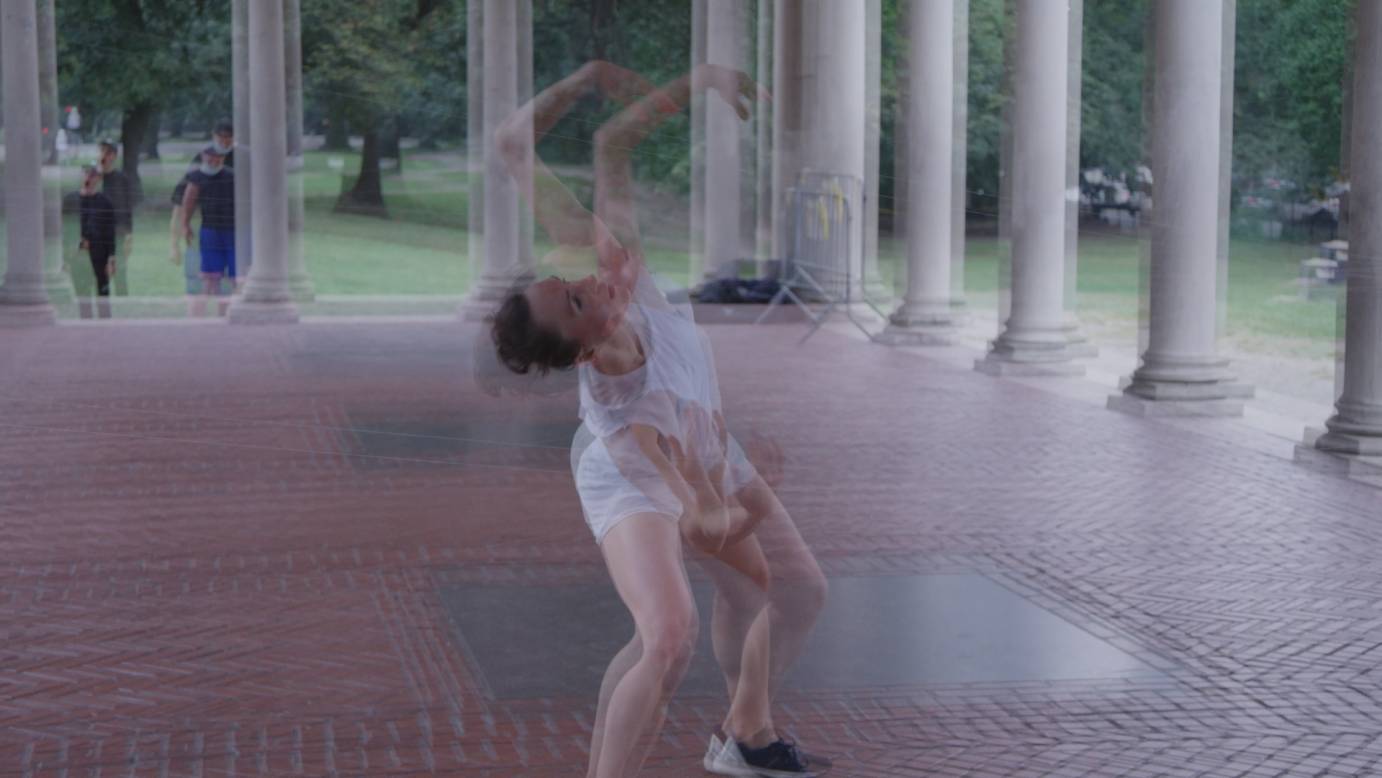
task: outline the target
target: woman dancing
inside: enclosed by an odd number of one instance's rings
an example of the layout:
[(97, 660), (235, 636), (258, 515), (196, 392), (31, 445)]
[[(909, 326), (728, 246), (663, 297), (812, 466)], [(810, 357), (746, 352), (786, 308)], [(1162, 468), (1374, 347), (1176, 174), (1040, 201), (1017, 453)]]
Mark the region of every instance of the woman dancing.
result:
[[(634, 210), (631, 153), (661, 122), (681, 111), (694, 91), (713, 91), (746, 119), (759, 90), (744, 73), (707, 65), (658, 88), (612, 64), (594, 61), (542, 92), (506, 121), (496, 137), (508, 167), (535, 212), (536, 220), (559, 247), (545, 259), (559, 264), (575, 250), (594, 251), (598, 274), (573, 281), (555, 276), (515, 287), (488, 321), (500, 362), (517, 374), (575, 369), (579, 378), (581, 427), (573, 444), (572, 467), (586, 520), (599, 544), (617, 592), (633, 617), (636, 634), (611, 662), (602, 684), (590, 751), (589, 778), (615, 778), (636, 773), (661, 726), (668, 701), (685, 673), (698, 632), (698, 618), (683, 560), (683, 544), (692, 546), (716, 585), (711, 631), (714, 654), (724, 674), (731, 705), (702, 760), (710, 773), (741, 776), (816, 776), (830, 766), (827, 760), (805, 754), (779, 735), (769, 705), (788, 665), (796, 657), (825, 600), (826, 580), (769, 483), (775, 467), (756, 468), (726, 428), (710, 345), (687, 311), (675, 309), (653, 283), (646, 266)], [(625, 107), (594, 133), (595, 185), (593, 214), (583, 206), (533, 153), (534, 144), (581, 98), (592, 91)]]

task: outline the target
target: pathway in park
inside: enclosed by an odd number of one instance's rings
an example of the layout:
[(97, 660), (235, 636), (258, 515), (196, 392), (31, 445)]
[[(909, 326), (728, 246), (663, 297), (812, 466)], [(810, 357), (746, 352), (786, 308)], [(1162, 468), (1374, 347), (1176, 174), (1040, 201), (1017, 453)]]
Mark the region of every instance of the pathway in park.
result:
[[(0, 775), (386, 775), (561, 776), (582, 774), (594, 694), (609, 646), (626, 637), (600, 558), (581, 519), (566, 460), (575, 397), (499, 400), (477, 393), (468, 373), (475, 328), (442, 321), (324, 322), (261, 328), (142, 323), (6, 332), (0, 350)], [(1203, 421), (1200, 428), (1135, 419), (1019, 382), (995, 380), (946, 360), (867, 344), (833, 330), (796, 347), (797, 325), (711, 327), (731, 426), (774, 436), (789, 457), (781, 495), (831, 580), (831, 598), (814, 639), (781, 700), (779, 722), (812, 750), (835, 756), (838, 776), (1362, 776), (1382, 774), (1382, 565), (1382, 490), (1317, 473), (1210, 432), (1242, 422)], [(724, 708), (711, 664), (697, 660), (645, 775), (695, 777), (707, 737)]]

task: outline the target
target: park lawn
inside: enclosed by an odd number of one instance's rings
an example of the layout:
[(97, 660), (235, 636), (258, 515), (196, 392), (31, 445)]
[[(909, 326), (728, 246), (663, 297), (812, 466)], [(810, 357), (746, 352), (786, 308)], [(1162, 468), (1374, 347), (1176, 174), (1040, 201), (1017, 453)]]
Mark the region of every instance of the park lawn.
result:
[[(1328, 297), (1306, 300), (1299, 295), (1296, 284), (1300, 259), (1316, 254), (1314, 246), (1236, 238), (1231, 245), (1227, 308), (1227, 336), (1242, 339), (1269, 338), (1299, 341), (1293, 349), (1317, 355), (1334, 346), (1338, 314), (1336, 301)], [(1076, 300), (1080, 316), (1136, 324), (1139, 318), (1143, 244), (1134, 236), (1081, 236)], [(970, 238), (966, 247), (964, 294), (968, 304), (973, 308), (995, 307), (1000, 287), (1000, 244), (996, 238)], [(900, 271), (906, 249), (890, 240), (880, 243), (880, 274), (885, 284), (893, 283), (897, 295), (905, 291), (905, 275)]]
[[(301, 180), (305, 209), (304, 238), (307, 267), (318, 295), (464, 294), (471, 281), (467, 226), (470, 176), (456, 161), (404, 156), (404, 175), (386, 170), (382, 179), (389, 219), (333, 212), (338, 195), (358, 169), (359, 152), (311, 152), (305, 155)], [(1322, 355), (1334, 346), (1338, 314), (1332, 298), (1302, 299), (1295, 288), (1299, 260), (1314, 253), (1313, 247), (1242, 238), (1232, 242), (1226, 335), (1242, 340), (1281, 339), (1280, 347)], [(1134, 328), (1139, 317), (1143, 245), (1136, 236), (1087, 234), (1081, 239), (1077, 309), (1082, 317)], [(148, 165), (144, 178), (146, 205), (136, 216), (135, 251), (128, 268), (131, 293), (140, 296), (177, 296), (184, 293), (182, 271), (168, 258), (168, 195), (182, 173), (178, 164)], [(967, 243), (963, 285), (965, 301), (973, 309), (995, 308), (1001, 287), (1000, 243), (993, 237), (972, 237)], [(880, 241), (879, 280), (897, 295), (905, 290), (905, 246), (888, 238)], [(677, 283), (687, 276), (687, 256), (683, 250), (648, 246), (648, 262), (657, 273)], [(89, 272), (83, 257), (76, 257), (76, 218), (66, 218), (64, 249), (77, 272)], [(551, 250), (539, 232), (535, 251), (539, 257)], [(593, 271), (593, 264), (577, 267), (572, 272)], [(75, 171), (65, 186), (75, 186)]]

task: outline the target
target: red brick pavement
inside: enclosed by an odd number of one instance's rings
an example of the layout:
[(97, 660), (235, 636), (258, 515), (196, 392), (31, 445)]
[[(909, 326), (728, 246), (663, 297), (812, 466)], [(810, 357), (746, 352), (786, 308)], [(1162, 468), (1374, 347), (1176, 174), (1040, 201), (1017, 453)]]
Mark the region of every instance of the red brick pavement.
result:
[[(560, 439), (573, 414), (573, 397), (499, 401), (477, 394), (467, 377), (470, 333), (454, 322), (405, 324), (311, 323), (291, 327), (73, 326), (0, 334), (0, 776), (391, 775), (578, 776), (593, 712), (590, 699), (488, 700), (451, 636), (437, 593), (444, 583), (600, 581), (605, 573), (579, 513)], [(840, 776), (1382, 775), (1382, 565), (1382, 494), (1166, 425), (1119, 415), (827, 332), (795, 348), (796, 330), (713, 327), (731, 425), (763, 429), (781, 442), (791, 458), (782, 496), (829, 574), (882, 575), (962, 569), (994, 575), (1080, 626), (1159, 664), (1171, 680), (952, 684), (785, 695), (782, 721), (813, 749), (838, 756)], [(646, 776), (692, 776), (720, 700), (679, 698)], [(514, 446), (495, 439), (516, 428), (545, 430), (541, 445)]]

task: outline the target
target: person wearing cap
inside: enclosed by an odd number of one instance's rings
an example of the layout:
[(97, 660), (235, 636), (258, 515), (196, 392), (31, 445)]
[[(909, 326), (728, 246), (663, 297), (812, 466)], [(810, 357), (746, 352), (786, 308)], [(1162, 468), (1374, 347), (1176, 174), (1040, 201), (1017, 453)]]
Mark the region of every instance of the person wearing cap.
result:
[(118, 259), (113, 285), (113, 295), (126, 297), (129, 293), (127, 275), (130, 255), (133, 247), (132, 236), (133, 222), (132, 218), (136, 197), (135, 187), (130, 177), (115, 166), (119, 155), (119, 148), (114, 141), (107, 139), (99, 143), (99, 159), (98, 166), (102, 176), (102, 193), (108, 197), (115, 209), (116, 231), (116, 251)]
[[(195, 314), (205, 301), (200, 299), (204, 293), (203, 282), (200, 271), (200, 256), (193, 243), (183, 244), (184, 232), (182, 206), (190, 174), (198, 170), (202, 162), (202, 153), (200, 149), (192, 158), (186, 173), (175, 186), (171, 196), (172, 209), (169, 224), (170, 250), (169, 259), (172, 264), (183, 266), (187, 294), (189, 298), (189, 313)], [(216, 124), (213, 130), (211, 146), (224, 153), (223, 166), (233, 172), (234, 164), (234, 133), (232, 123), (226, 118)], [(216, 293), (221, 294), (222, 290), (217, 288)]]
[(96, 299), (96, 313), (101, 318), (110, 318), (110, 281), (119, 264), (115, 256), (116, 240), (116, 222), (115, 209), (109, 197), (101, 192), (102, 174), (96, 166), (88, 166), (83, 169), (83, 178), (79, 193), (80, 209), (80, 243), (77, 251), (87, 252), (96, 284), (94, 289), (79, 281), (83, 276), (76, 272), (72, 273), (78, 292), (80, 318), (92, 318), (93, 312), (91, 297)]
[[(235, 259), (235, 215), (233, 171), (224, 165), (228, 150), (213, 144), (202, 149), (197, 169), (189, 173), (181, 209), (182, 231), (190, 247), (195, 239), (200, 249), (200, 268), (204, 293), (191, 309), (194, 316), (203, 314), (211, 297), (219, 293), (218, 314), (224, 315), (229, 303), (228, 297), (221, 288), (222, 278), (228, 279), (233, 288), (237, 279)], [(192, 215), (200, 205), (202, 218), (199, 232), (194, 235), (191, 225)]]

